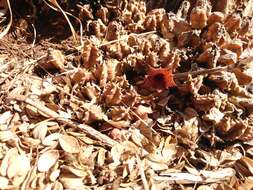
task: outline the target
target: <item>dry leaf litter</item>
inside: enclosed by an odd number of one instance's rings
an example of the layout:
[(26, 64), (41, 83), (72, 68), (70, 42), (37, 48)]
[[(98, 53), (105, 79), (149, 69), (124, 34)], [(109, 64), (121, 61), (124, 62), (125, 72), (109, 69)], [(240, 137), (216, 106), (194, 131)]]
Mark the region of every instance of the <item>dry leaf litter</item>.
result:
[[(117, 1), (102, 1), (95, 9), (93, 3), (77, 2), (76, 22), (82, 24), (83, 36), (72, 30), (73, 40), (82, 41), (76, 52), (68, 53), (59, 48), (48, 48), (47, 53), (38, 58), (19, 60), (11, 59), (1, 51), (0, 60), (0, 99), (0, 189), (18, 189), (25, 190), (32, 189), (55, 190), (70, 189), (153, 190), (168, 189), (227, 190), (249, 190), (253, 188), (253, 88), (252, 84), (253, 58), (253, 1), (225, 0), (143, 1), (132, 0)], [(53, 8), (59, 11), (62, 4), (52, 0), (41, 6), (46, 10)], [(9, 18), (7, 1), (2, 1), (0, 18)], [(61, 8), (63, 20), (72, 16)], [(71, 20), (66, 26), (72, 27)]]

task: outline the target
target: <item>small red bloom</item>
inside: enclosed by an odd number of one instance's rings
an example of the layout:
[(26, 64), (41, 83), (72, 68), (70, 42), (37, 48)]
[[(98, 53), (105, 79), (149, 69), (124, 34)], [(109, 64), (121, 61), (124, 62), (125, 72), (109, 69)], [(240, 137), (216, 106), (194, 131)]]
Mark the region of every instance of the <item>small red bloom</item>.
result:
[(151, 68), (147, 74), (147, 76), (144, 82), (144, 86), (147, 88), (162, 89), (167, 89), (176, 86), (176, 84), (173, 79), (173, 75), (171, 69), (160, 68), (158, 69)]

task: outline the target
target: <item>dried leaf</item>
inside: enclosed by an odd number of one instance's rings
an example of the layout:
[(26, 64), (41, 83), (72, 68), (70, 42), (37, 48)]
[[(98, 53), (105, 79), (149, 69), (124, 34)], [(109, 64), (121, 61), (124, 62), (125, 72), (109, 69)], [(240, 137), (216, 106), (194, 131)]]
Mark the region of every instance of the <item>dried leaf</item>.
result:
[(56, 150), (51, 150), (47, 151), (40, 155), (38, 161), (37, 168), (38, 166), (38, 171), (43, 172), (47, 172), (57, 161), (59, 157), (60, 156), (58, 151)]
[(0, 176), (0, 185), (1, 189), (7, 189), (9, 182), (9, 180), (7, 178)]
[(8, 178), (12, 178), (18, 176), (25, 176), (30, 169), (30, 161), (27, 157), (26, 155), (13, 155), (13, 156), (9, 158), (8, 164), (7, 173)]
[(80, 148), (81, 148), (78, 141), (75, 137), (67, 135), (62, 135), (59, 139), (59, 141), (60, 145), (65, 152), (70, 153), (78, 153), (80, 152)]

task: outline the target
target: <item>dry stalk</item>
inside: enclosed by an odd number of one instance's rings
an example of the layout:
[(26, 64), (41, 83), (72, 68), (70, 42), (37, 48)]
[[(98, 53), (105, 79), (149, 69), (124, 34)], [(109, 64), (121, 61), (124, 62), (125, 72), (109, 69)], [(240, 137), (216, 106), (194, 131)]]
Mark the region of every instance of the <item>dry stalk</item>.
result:
[[(101, 47), (115, 43), (126, 40), (128, 39), (129, 35), (125, 36), (124, 36), (121, 38), (107, 42), (104, 43), (98, 46), (100, 48)], [(151, 34), (155, 34), (157, 32), (155, 31), (148, 31), (150, 32), (146, 32), (138, 34), (133, 33), (130, 35), (139, 37)]]
[(173, 74), (173, 78), (176, 79), (184, 79), (188, 77), (190, 75), (194, 77), (198, 75), (202, 75), (215, 73), (223, 71), (229, 71), (236, 67), (241, 65), (242, 64), (246, 64), (252, 61), (253, 61), (253, 57), (248, 57), (250, 58), (244, 59), (236, 63), (229, 65), (226, 66), (213, 68), (209, 69), (205, 69), (196, 71), (192, 71), (181, 73), (179, 73)]
[(112, 139), (106, 135), (105, 135), (91, 127), (85, 124), (82, 124), (76, 123), (70, 120), (71, 119), (62, 118), (59, 114), (45, 106), (39, 103), (35, 102), (31, 99), (21, 95), (17, 95), (19, 96), (12, 97), (12, 99), (23, 102), (30, 105), (34, 107), (41, 112), (50, 118), (54, 119), (60, 123), (67, 125), (71, 127), (79, 129), (85, 133), (100, 141), (104, 144), (110, 147), (111, 147), (117, 143), (117, 142)]

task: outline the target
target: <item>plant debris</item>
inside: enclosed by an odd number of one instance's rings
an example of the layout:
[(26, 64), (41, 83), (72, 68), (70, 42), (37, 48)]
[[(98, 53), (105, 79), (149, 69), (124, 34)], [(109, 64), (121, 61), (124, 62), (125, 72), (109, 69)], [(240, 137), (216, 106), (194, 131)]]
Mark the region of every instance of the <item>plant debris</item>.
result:
[(253, 62), (253, 0), (182, 0), (178, 1), (130, 0), (100, 0), (64, 1), (50, 0), (40, 1), (1, 0), (0, 5), (0, 126), (0, 189), (48, 189), (57, 190), (70, 189), (127, 190), (153, 189), (212, 190), (229, 189), (244, 190), (253, 188), (253, 80), (252, 74)]

